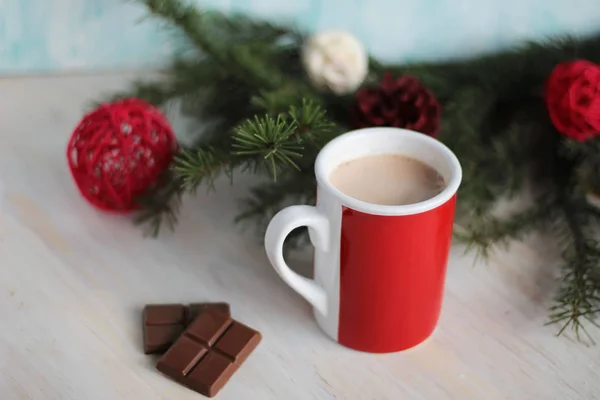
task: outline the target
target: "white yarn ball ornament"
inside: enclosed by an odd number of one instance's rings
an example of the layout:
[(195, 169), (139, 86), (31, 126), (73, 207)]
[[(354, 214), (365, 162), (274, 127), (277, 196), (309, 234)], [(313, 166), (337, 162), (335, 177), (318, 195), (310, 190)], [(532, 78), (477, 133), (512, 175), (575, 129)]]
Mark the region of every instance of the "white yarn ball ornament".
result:
[(311, 82), (317, 89), (322, 90), (327, 89), (338, 95), (347, 94), (357, 89), (364, 80), (368, 72), (368, 58), (365, 48), (353, 35), (345, 31), (329, 30), (316, 33), (308, 38), (302, 49), (302, 63)]

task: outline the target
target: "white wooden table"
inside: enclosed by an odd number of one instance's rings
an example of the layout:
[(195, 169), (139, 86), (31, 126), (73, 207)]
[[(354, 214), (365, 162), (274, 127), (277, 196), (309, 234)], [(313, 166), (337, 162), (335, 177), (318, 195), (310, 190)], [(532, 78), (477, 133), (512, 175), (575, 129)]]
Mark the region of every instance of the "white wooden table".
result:
[(268, 264), (258, 238), (243, 233), (231, 223), (236, 211), (236, 199), (245, 193), (243, 184), (233, 188), (223, 181), (214, 195), (186, 199), (180, 226), (174, 234), (166, 232), (157, 240), (147, 239), (128, 219), (98, 212), (79, 197), (68, 171), (64, 153), (67, 139), (86, 106), (102, 92), (125, 88), (134, 73), (105, 76), (0, 79), (0, 336), (0, 399), (78, 400), (199, 399), (198, 395), (168, 380), (154, 369), (156, 359), (141, 353), (141, 308), (148, 303), (206, 301), (230, 301), (235, 317), (263, 332), (263, 342), (217, 398), (221, 399), (249, 400), (338, 399), (393, 400), (600, 399), (600, 347), (578, 343), (570, 336), (555, 338), (556, 329), (543, 326), (554, 289), (556, 259), (543, 242), (516, 243), (509, 252), (499, 252), (488, 265), (473, 265), (471, 255), (463, 256), (463, 249), (455, 245), (449, 267), (446, 296), (440, 323), (432, 338), (418, 348), (399, 354), (369, 355), (348, 350), (331, 341), (317, 328), (308, 305), (283, 283)]

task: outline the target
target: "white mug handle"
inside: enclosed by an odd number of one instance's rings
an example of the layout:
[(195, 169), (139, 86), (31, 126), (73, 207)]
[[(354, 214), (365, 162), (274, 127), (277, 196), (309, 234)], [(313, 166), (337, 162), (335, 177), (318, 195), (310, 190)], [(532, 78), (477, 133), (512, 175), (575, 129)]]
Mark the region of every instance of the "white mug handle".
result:
[(327, 296), (325, 290), (313, 280), (304, 277), (291, 270), (284, 260), (283, 253), (283, 247), (284, 241), (291, 231), (299, 227), (307, 225), (311, 242), (315, 248), (321, 251), (327, 251), (329, 247), (329, 221), (325, 215), (318, 211), (316, 207), (303, 205), (288, 207), (278, 212), (269, 223), (265, 236), (265, 248), (269, 260), (282, 279), (292, 288), (301, 295), (321, 313), (327, 316)]

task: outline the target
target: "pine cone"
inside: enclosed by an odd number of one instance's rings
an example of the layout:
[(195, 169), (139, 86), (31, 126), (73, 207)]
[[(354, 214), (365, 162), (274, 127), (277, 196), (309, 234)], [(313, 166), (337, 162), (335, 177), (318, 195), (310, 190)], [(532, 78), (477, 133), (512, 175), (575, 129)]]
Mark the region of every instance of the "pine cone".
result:
[(353, 114), (353, 124), (355, 128), (360, 128), (378, 126), (390, 126), (408, 129), (423, 133), (430, 136), (436, 136), (439, 130), (441, 110), (439, 103), (432, 93), (414, 77), (404, 75), (395, 80), (390, 73), (386, 73), (377, 88), (363, 88), (356, 93), (356, 101)]

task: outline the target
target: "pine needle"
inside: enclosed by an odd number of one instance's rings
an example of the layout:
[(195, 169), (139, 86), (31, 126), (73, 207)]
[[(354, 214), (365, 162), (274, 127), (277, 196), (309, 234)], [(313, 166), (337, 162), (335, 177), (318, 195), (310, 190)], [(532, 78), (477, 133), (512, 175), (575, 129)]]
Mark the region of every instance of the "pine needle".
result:
[(285, 116), (280, 115), (275, 119), (266, 115), (262, 118), (257, 116), (253, 119), (250, 119), (239, 125), (235, 130), (232, 147), (236, 156), (260, 156), (272, 171), (273, 177), (276, 181), (279, 164), (288, 165), (299, 170), (299, 168), (294, 159), (302, 157), (303, 146), (293, 136), (298, 127), (293, 121), (289, 121)]

